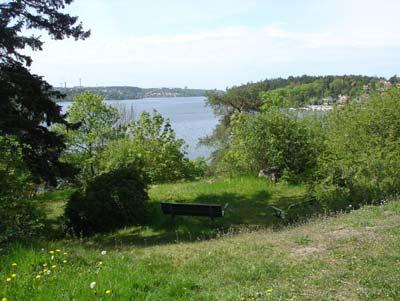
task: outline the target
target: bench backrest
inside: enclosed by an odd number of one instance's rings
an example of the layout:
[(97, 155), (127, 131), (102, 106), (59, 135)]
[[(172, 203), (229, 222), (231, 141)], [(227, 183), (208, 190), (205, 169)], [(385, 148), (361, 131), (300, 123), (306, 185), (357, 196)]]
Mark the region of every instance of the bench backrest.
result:
[(214, 217), (221, 217), (224, 215), (224, 211), (221, 205), (211, 204), (201, 204), (177, 203), (173, 203), (161, 202), (161, 208), (164, 214), (179, 215), (203, 216)]

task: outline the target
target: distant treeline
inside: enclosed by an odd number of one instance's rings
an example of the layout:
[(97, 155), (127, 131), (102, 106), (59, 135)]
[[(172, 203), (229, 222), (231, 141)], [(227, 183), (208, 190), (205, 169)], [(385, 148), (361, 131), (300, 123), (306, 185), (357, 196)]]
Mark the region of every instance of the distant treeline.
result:
[(222, 94), (217, 92), (208, 93), (208, 102), (215, 110), (217, 114), (224, 115), (228, 112), (241, 111), (259, 111), (263, 105), (270, 103), (285, 101), (288, 106), (299, 107), (316, 104), (322, 104), (326, 103), (331, 104), (362, 98), (375, 91), (383, 91), (400, 83), (400, 77), (394, 76), (389, 79), (381, 77), (376, 77), (357, 75), (348, 75), (336, 76), (332, 75), (324, 76), (312, 76), (304, 75), (293, 77), (268, 79), (254, 83), (252, 82), (238, 86), (234, 86), (227, 89), (226, 93)]
[(74, 87), (68, 88), (58, 87), (54, 88), (67, 96), (61, 101), (71, 101), (75, 95), (79, 95), (81, 93), (85, 91), (89, 91), (98, 95), (103, 96), (105, 100), (139, 99), (149, 97), (185, 97), (204, 96), (208, 90), (199, 89), (177, 88), (143, 88), (128, 86), (106, 86), (102, 87)]

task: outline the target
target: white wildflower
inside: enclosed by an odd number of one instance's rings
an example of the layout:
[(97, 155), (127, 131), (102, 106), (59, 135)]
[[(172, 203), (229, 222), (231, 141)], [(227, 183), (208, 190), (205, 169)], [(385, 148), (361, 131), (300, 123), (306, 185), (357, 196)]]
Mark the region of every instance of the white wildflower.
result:
[(107, 253), (107, 251), (103, 250), (101, 253), (101, 255), (106, 255)]
[(96, 284), (96, 282), (91, 282), (90, 284), (90, 288), (93, 289), (95, 288)]

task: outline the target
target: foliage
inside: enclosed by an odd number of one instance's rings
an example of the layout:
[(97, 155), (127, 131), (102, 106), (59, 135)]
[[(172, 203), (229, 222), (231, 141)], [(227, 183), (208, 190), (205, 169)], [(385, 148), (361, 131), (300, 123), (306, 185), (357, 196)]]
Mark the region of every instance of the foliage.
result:
[(66, 138), (68, 148), (64, 158), (69, 162), (79, 166), (81, 170), (81, 179), (87, 180), (95, 176), (96, 172), (96, 156), (99, 151), (105, 148), (108, 142), (118, 138), (121, 134), (118, 124), (119, 116), (118, 110), (114, 107), (105, 103), (102, 96), (97, 95), (90, 92), (85, 92), (74, 97), (74, 99), (68, 113), (68, 122), (72, 123), (76, 123), (80, 125), (77, 129), (69, 129), (64, 126), (59, 126), (54, 128), (55, 131), (63, 134)]
[[(249, 83), (227, 89), (227, 93), (212, 92), (207, 94), (208, 98), (208, 105), (214, 109), (214, 113), (220, 117), (220, 121), (212, 134), (201, 140), (202, 144), (212, 147), (214, 151), (211, 156), (211, 169), (217, 169), (230, 143), (229, 135), (231, 118), (233, 114), (244, 112), (254, 114), (255, 112), (268, 111), (270, 107), (293, 108), (301, 107), (313, 104), (331, 103), (335, 103), (340, 95), (346, 95), (354, 99), (362, 99), (372, 92), (378, 90), (380, 91), (385, 89), (386, 82), (384, 78), (351, 75), (337, 76), (310, 76), (305, 75), (296, 77), (291, 76), (285, 79), (281, 78), (269, 79), (255, 83)], [(392, 77), (390, 82), (394, 85), (398, 82), (398, 77)]]
[(28, 239), (37, 238), (40, 233), (44, 228), (44, 214), (28, 200), (9, 198), (11, 199), (0, 197), (0, 245), (9, 243), (15, 241), (20, 241)]
[(288, 180), (309, 175), (316, 165), (316, 159), (319, 149), (318, 137), (314, 129), (308, 124), (309, 120), (299, 118), (295, 115), (278, 109), (274, 109), (266, 113), (253, 115), (249, 114), (238, 114), (234, 116), (230, 130), (231, 143), (224, 156), (222, 166), (222, 170), (229, 173), (250, 174), (256, 174), (262, 169), (270, 167), (276, 168), (282, 173), (286, 175)]
[(264, 100), (264, 104), (262, 105), (262, 109), (267, 110), (269, 106), (288, 107), (302, 107), (308, 104), (317, 104), (323, 102), (324, 93), (323, 88), (318, 82), (313, 82), (313, 83), (297, 85), (276, 89), (266, 92), (262, 92), (260, 97)]
[(22, 150), (15, 138), (5, 138), (0, 136), (0, 199), (7, 198), (19, 199), (20, 198), (28, 197), (33, 190), (33, 186), (31, 182), (31, 177), (30, 173), (22, 159)]
[(346, 106), (337, 108), (327, 115), (324, 124), (325, 139), (323, 151), (318, 160), (318, 170), (319, 184), (314, 187), (317, 198), (321, 199), (327, 206), (336, 209), (342, 209), (349, 205), (353, 207), (365, 203), (376, 202), (387, 196), (399, 193), (400, 181), (400, 108), (399, 104), (400, 98), (400, 89), (392, 89), (383, 93), (375, 93), (368, 101), (361, 103), (353, 103)]
[(143, 175), (142, 171), (135, 166), (126, 166), (98, 176), (89, 182), (85, 190), (75, 192), (68, 201), (65, 211), (68, 226), (72, 228), (76, 234), (92, 234), (98, 232), (105, 232), (114, 230), (125, 226), (144, 223), (145, 217), (146, 203), (148, 199), (147, 191), (147, 180)]
[(33, 60), (28, 56), (20, 51), (27, 47), (33, 50), (42, 50), (42, 42), (39, 36), (25, 36), (26, 29), (37, 29), (47, 31), (52, 38), (60, 40), (66, 37), (72, 37), (76, 39), (85, 39), (91, 33), (83, 30), (81, 24), (76, 24), (78, 18), (60, 12), (71, 0), (40, 1), (36, 0), (14, 0), (0, 3), (0, 94), (2, 98), (0, 105), (0, 135), (4, 137), (14, 136), (21, 145), (24, 162), (36, 180), (42, 179), (55, 184), (57, 177), (71, 175), (73, 171), (70, 166), (60, 163), (58, 159), (64, 147), (62, 137), (49, 131), (47, 126), (54, 124), (67, 124), (58, 106), (53, 102), (52, 98), (60, 98), (62, 94), (53, 91), (51, 86), (39, 76), (32, 74), (28, 68)]
[(183, 140), (177, 138), (173, 129), (172, 129), (168, 119), (166, 121), (159, 112), (154, 111), (152, 115), (147, 112), (143, 112), (138, 120), (134, 121), (127, 125), (127, 137), (111, 142), (99, 157), (101, 169), (107, 171), (133, 163), (141, 165), (153, 183), (168, 182), (186, 178), (188, 177), (195, 167), (186, 157), (185, 145)]
[(22, 159), (22, 150), (17, 141), (11, 137), (7, 139), (0, 136), (0, 244), (23, 238), (28, 238), (37, 233), (41, 228), (42, 224), (40, 212), (28, 201), (23, 201), (30, 197), (34, 189), (30, 173)]

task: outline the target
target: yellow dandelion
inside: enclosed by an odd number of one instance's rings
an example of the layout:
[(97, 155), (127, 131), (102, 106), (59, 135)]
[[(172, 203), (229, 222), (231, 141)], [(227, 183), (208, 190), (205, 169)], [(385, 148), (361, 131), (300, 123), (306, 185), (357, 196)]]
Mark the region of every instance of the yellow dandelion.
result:
[(63, 255), (68, 255), (68, 253), (66, 252), (64, 252)]
[(52, 250), (48, 252), (51, 254), (54, 254), (54, 251)]
[(67, 260), (63, 260), (63, 263), (67, 263)]
[(62, 251), (59, 249), (54, 250), (58, 253)]
[(10, 282), (12, 280), (9, 276), (6, 280), (6, 282)]
[(56, 265), (52, 265), (53, 270), (55, 267), (56, 269)]
[(47, 266), (46, 262), (44, 265), (43, 263), (43, 267), (47, 267)]
[(5, 301), (7, 301), (7, 299), (8, 298), (4, 297), (0, 300)]
[(15, 278), (16, 276), (15, 272), (14, 274), (11, 275), (12, 278)]
[(12, 266), (15, 266), (13, 267), (17, 266), (17, 263), (12, 263)]
[(39, 279), (42, 277), (39, 275), (38, 275), (34, 278)]
[(103, 263), (104, 262), (100, 261), (99, 260), (98, 265), (103, 265)]
[(49, 270), (46, 268), (42, 271), (45, 273)]
[(266, 290), (267, 295), (271, 295), (273, 291), (273, 289), (271, 288)]
[(111, 294), (111, 290), (106, 290), (105, 293), (107, 295)]

